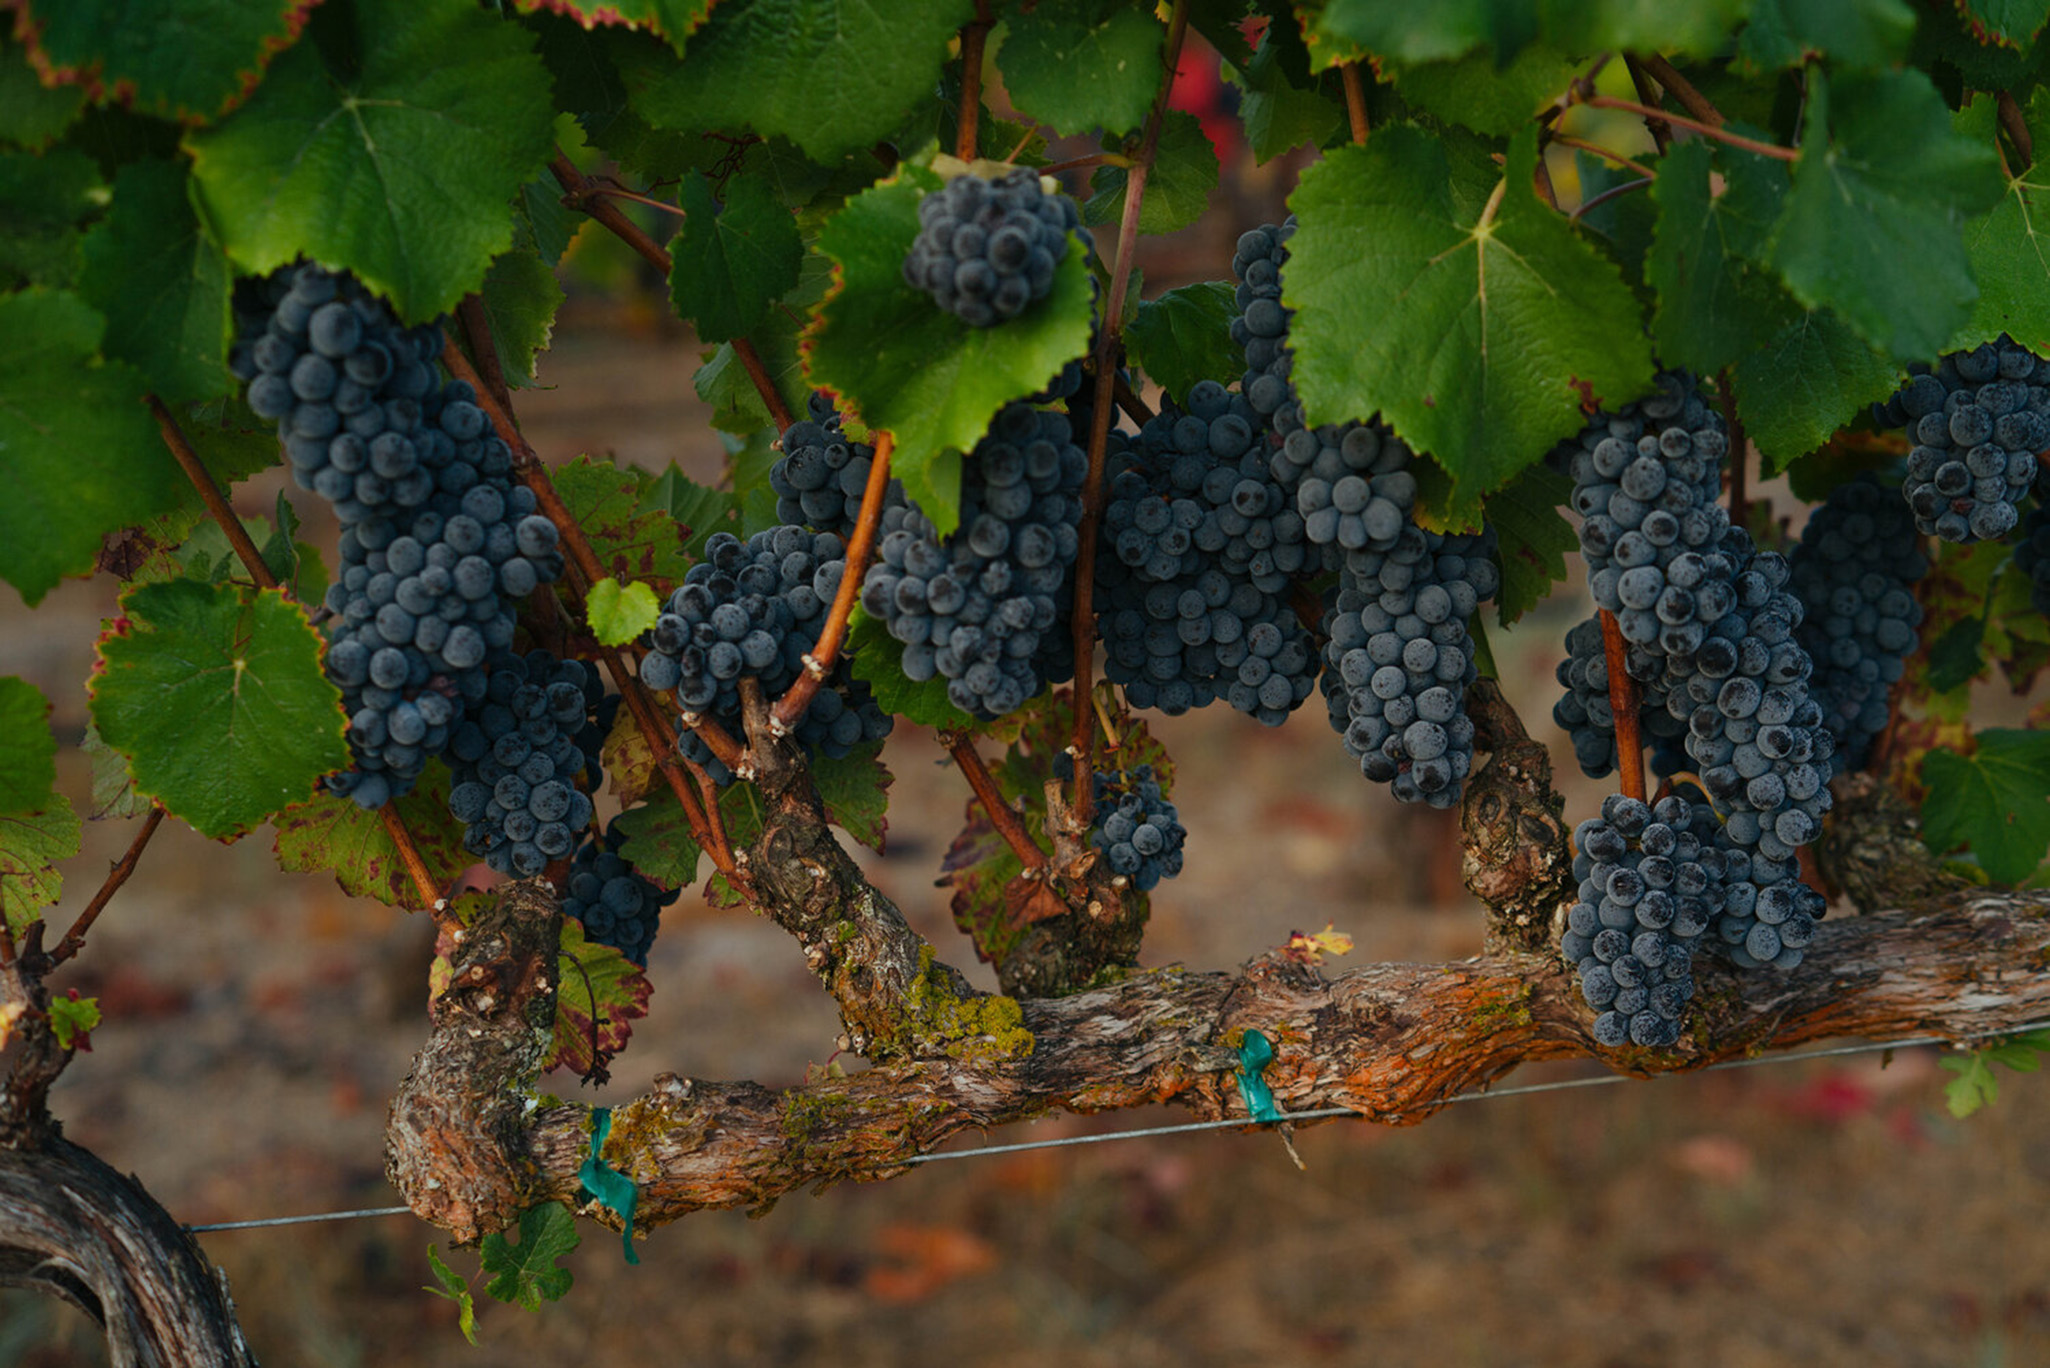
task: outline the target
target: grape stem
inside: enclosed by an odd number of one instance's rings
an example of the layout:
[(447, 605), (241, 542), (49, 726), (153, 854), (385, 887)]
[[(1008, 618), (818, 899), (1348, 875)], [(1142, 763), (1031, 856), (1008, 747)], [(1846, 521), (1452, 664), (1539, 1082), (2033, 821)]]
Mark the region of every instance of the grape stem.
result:
[(990, 820), (992, 826), (1029, 870), (1043, 870), (1049, 863), (1048, 858), (1025, 829), (1017, 812), (1004, 801), (997, 786), (974, 745), (972, 738), (962, 733), (946, 732), (939, 737), (952, 756)]
[[(1657, 107), (1661, 96), (1652, 83), (1642, 63), (1633, 55), (1625, 53), (1625, 63), (1639, 100), (1649, 106)], [(1645, 115), (1644, 123), (1659, 155), (1663, 156), (1669, 148), (1672, 138), (1671, 126), (1661, 113)]]
[(1718, 376), (1721, 405), (1728, 436), (1730, 463), (1729, 513), (1732, 524), (1741, 527), (1748, 526), (1749, 504), (1747, 493), (1747, 440), (1736, 405), (1731, 375), (1727, 367)]
[(510, 408), (511, 398), (481, 296), (473, 292), (465, 296), (458, 308), (457, 315), (482, 385), (502, 407)]
[[(1077, 563), (1073, 619), (1076, 697), (1088, 694), (1096, 642), (1093, 606), (1093, 578), (1097, 535), (1103, 510), (1108, 435), (1113, 416), (1116, 371), (1120, 352), (1125, 298), (1129, 285), (1145, 185), (1152, 167), (1187, 28), (1188, 0), (1174, 0), (1163, 59), (1163, 73), (1127, 182), (1104, 320), (1095, 353), (1096, 376), (1088, 448), (1089, 463), (1084, 492), (1084, 510)], [(1074, 810), (1078, 821), (1086, 827), (1093, 813), (1092, 773), (1093, 737), (1086, 710), (1077, 707), (1073, 737), (1076, 783)]]
[(1595, 108), (1614, 109), (1663, 120), (1674, 126), (1687, 128), (1703, 135), (1756, 154), (1787, 162), (1797, 161), (1800, 154), (1798, 150), (1734, 134), (1706, 121), (1662, 111), (1639, 102), (1598, 94), (1582, 96), (1576, 90), (1572, 102)]
[(1638, 688), (1626, 670), (1626, 648), (1617, 620), (1608, 609), (1597, 609), (1602, 631), (1610, 702), (1613, 714), (1618, 768), (1623, 794), (1643, 802), (1646, 795), (1640, 726)]
[(1996, 105), (1999, 122), (2013, 144), (2025, 166), (2033, 164), (2032, 138), (2023, 114), (2013, 96), (2006, 90), (1997, 93)]
[(1154, 412), (1137, 393), (1123, 375), (1114, 373), (1113, 388), (1116, 404), (1141, 428), (1155, 417)]
[(1634, 160), (1606, 147), (1569, 135), (1553, 133), (1548, 140), (1554, 144), (1586, 151), (1613, 163), (1630, 169), (1647, 179), (1655, 178), (1656, 173), (1654, 169), (1641, 162)]
[(111, 869), (102, 885), (60, 941), (48, 954), (48, 963), (53, 967), (73, 957), (82, 946), (85, 936), (113, 895), (131, 876), (144, 850), (166, 814), (160, 803), (154, 805), (127, 851)]
[(1574, 209), (1568, 218), (1576, 220), (1600, 205), (1629, 193), (1651, 185), (1654, 181), (1649, 176), (1614, 186), (1588, 199)]
[(788, 731), (803, 718), (821, 683), (832, 670), (845, 637), (850, 616), (868, 568), (888, 490), (894, 436), (885, 429), (875, 432), (874, 451), (853, 536), (846, 550), (845, 566), (826, 620), (813, 650), (804, 657), (805, 668), (777, 702), (772, 715), (772, 725), (779, 733)]
[(1098, 152), (1079, 156), (1039, 168), (1037, 173), (1043, 176), (1055, 176), (1070, 171), (1088, 169), (1103, 166), (1127, 168), (1133, 164), (1132, 159), (1121, 153), (1111, 152)]
[[(1722, 113), (1663, 57), (1656, 53), (1626, 55), (1626, 61), (1653, 79), (1663, 91), (1673, 96), (1694, 119), (1717, 128), (1726, 123)], [(1662, 114), (1661, 121), (1670, 123)], [(1640, 84), (1639, 93), (1643, 96), (1643, 88)]]
[(971, 161), (976, 157), (978, 122), (981, 100), (981, 82), (985, 40), (994, 19), (985, 0), (978, 0), (976, 18), (961, 28), (961, 90), (955, 154), (962, 161)]
[(1356, 61), (1339, 64), (1340, 75), (1350, 126), (1352, 140), (1355, 145), (1365, 145), (1370, 133), (1370, 125), (1366, 106), (1362, 79)]

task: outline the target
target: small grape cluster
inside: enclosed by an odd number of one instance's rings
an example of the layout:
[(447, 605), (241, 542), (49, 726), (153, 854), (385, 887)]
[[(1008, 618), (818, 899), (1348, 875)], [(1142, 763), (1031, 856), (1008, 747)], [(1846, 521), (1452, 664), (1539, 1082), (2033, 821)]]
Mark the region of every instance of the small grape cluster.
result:
[(905, 282), (930, 294), (941, 307), (974, 327), (987, 327), (1015, 317), (1051, 291), (1055, 269), (1069, 249), (1069, 234), (1080, 227), (1080, 215), (1071, 197), (1046, 190), (1036, 172), (1023, 167), (992, 180), (968, 173), (955, 178), (941, 191), (925, 196), (918, 205), (921, 229), (902, 267)]
[(2036, 612), (2050, 616), (2050, 508), (2040, 503), (2025, 516), (2020, 525), (2015, 553), (2016, 565), (2031, 579), (2031, 604)]
[(677, 900), (678, 890), (666, 890), (639, 873), (619, 852), (626, 835), (616, 820), (608, 826), (602, 839), (588, 839), (576, 850), (570, 869), (562, 906), (564, 913), (580, 922), (588, 942), (618, 949), (629, 961), (644, 967), (658, 928), (661, 909)]
[(1806, 611), (1797, 637), (1816, 665), (1808, 688), (1823, 706), (1824, 721), (1836, 738), (1836, 772), (1862, 768), (1869, 745), (1887, 725), (1889, 688), (1902, 676), (1906, 658), (1917, 649), (1922, 611), (1911, 588), (1929, 569), (1911, 513), (1868, 475), (1839, 485), (1811, 514), (1800, 541), (1789, 556), (1789, 587)]
[(1677, 1044), (1685, 1012), (1694, 994), (1692, 968), (1696, 944), (1709, 929), (1724, 900), (1728, 855), (1714, 842), (1715, 816), (1708, 806), (1674, 794), (1654, 806), (1619, 794), (1604, 799), (1600, 816), (1583, 822), (1575, 830), (1573, 871), (1579, 883), (1577, 901), (1569, 908), (1561, 941), (1562, 956), (1578, 970), (1583, 998), (1597, 1012), (1592, 1031), (1597, 1043), (1612, 1048), (1629, 1043), (1652, 1049)]
[[(808, 400), (809, 418), (793, 423), (781, 436), (782, 455), (772, 464), (768, 480), (777, 497), (777, 519), (783, 524), (807, 526), (851, 541), (874, 457), (873, 446), (849, 440), (841, 430), (841, 417), (824, 391), (815, 391)], [(891, 503), (903, 502), (902, 483), (891, 480), (887, 497)]]
[[(674, 690), (686, 724), (697, 715), (709, 716), (734, 735), (743, 731), (740, 679), (755, 678), (768, 698), (782, 694), (805, 669), (804, 656), (814, 647), (845, 568), (845, 549), (837, 535), (781, 525), (743, 541), (729, 533), (716, 533), (707, 541), (703, 560), (691, 567), (649, 633), (650, 650), (639, 666), (642, 682), (655, 691)], [(866, 686), (853, 678), (843, 657), (793, 732), (800, 745), (831, 759), (843, 756), (856, 745), (887, 736), (893, 720), (878, 709)], [(705, 767), (718, 783), (730, 782), (732, 773), (686, 725), (679, 744), (685, 757)]]
[(1920, 531), (1954, 543), (2003, 539), (2018, 524), (2018, 505), (2033, 487), (2037, 470), (2036, 453), (2050, 444), (2050, 359), (2040, 358), (2004, 334), (1997, 341), (1941, 357), (1933, 370), (1915, 375), (1874, 413), (1882, 427), (1905, 428), (1913, 443), (1902, 490)]
[(963, 462), (960, 526), (944, 539), (916, 504), (888, 505), (881, 516), (878, 553), (863, 582), (861, 604), (903, 645), (902, 672), (914, 682), (944, 677), (950, 702), (963, 711), (986, 719), (1011, 713), (1072, 667), (1072, 648), (1062, 627), (1077, 552), (1088, 456), (1071, 441), (1067, 415), (1016, 402), (1001, 409), (987, 434)]
[(1467, 621), (1499, 588), (1492, 530), (1475, 536), (1426, 533), (1411, 524), (1389, 551), (1348, 551), (1342, 568), (1338, 593), (1326, 616), (1323, 684), (1331, 723), (1370, 781), (1389, 783), (1397, 799), (1445, 808), (1457, 805), (1472, 764), (1474, 727), (1465, 710), (1465, 691), (1478, 675)]
[(569, 856), (593, 814), (592, 800), (578, 786), (602, 738), (590, 716), (604, 694), (600, 680), (583, 662), (559, 660), (545, 649), (518, 655), (505, 652), (492, 662), (484, 699), (453, 733), (448, 749), (453, 781), (449, 802), (450, 813), (466, 824), (464, 847), (500, 872), (525, 878), (540, 873), (550, 860)]
[(1090, 843), (1103, 854), (1113, 874), (1125, 876), (1141, 891), (1151, 891), (1163, 878), (1172, 877), (1182, 871), (1185, 834), (1174, 805), (1165, 798), (1151, 766), (1143, 764), (1124, 774), (1096, 771), (1092, 777), (1095, 809)]
[(511, 647), (514, 631), (513, 603), (563, 572), (556, 527), (537, 510), (533, 493), (511, 480), (511, 457), (465, 383), (438, 384), (434, 364), (442, 346), (439, 325), (406, 329), (354, 279), (307, 264), (250, 284), (238, 301), (239, 335), (230, 361), (258, 415), (278, 421), (292, 479), (330, 501), (342, 526), (340, 572), (325, 603), (336, 616), (325, 669), (344, 694), (355, 769), (329, 779), (329, 787), (372, 809), (410, 789), (428, 758), (444, 749), (464, 708), (483, 699), (486, 653)]

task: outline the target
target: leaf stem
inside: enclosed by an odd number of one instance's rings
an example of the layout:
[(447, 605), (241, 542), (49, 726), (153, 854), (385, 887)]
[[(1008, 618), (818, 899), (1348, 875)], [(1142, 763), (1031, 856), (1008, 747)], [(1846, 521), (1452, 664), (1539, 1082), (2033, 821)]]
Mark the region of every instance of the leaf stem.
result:
[(875, 434), (874, 453), (853, 535), (847, 547), (845, 566), (826, 620), (813, 650), (804, 657), (805, 668), (776, 703), (771, 719), (781, 732), (794, 727), (803, 717), (819, 687), (835, 665), (867, 569), (888, 492), (893, 435), (885, 429)]
[(1996, 107), (2000, 126), (2008, 135), (2023, 163), (2025, 168), (2033, 163), (2032, 137), (2023, 114), (2013, 96), (2005, 89), (1996, 95)]
[(1646, 797), (1637, 684), (1626, 670), (1626, 648), (1617, 620), (1608, 609), (1597, 609), (1603, 637), (1610, 703), (1613, 715), (1618, 768), (1624, 796), (1643, 801)]
[(729, 343), (764, 403), (779, 433), (792, 425), (795, 419), (784, 399), (770, 377), (759, 353), (750, 340), (744, 336), (735, 338)]
[[(1625, 53), (1625, 64), (1639, 100), (1649, 106), (1656, 107), (1660, 96), (1639, 60), (1633, 55)], [(1671, 126), (1662, 113), (1645, 115), (1644, 124), (1661, 157), (1667, 152), (1672, 140)]]
[(1127, 168), (1133, 164), (1132, 159), (1121, 153), (1111, 152), (1099, 152), (1079, 156), (1038, 168), (1039, 175), (1052, 176), (1071, 171), (1104, 166)]
[[(1073, 611), (1076, 698), (1087, 696), (1096, 643), (1093, 607), (1093, 578), (1097, 536), (1102, 514), (1108, 434), (1113, 418), (1115, 375), (1120, 352), (1125, 297), (1129, 286), (1145, 184), (1157, 153), (1159, 137), (1187, 29), (1188, 0), (1174, 0), (1163, 59), (1163, 73), (1135, 161), (1129, 170), (1103, 326), (1097, 340), (1095, 388), (1088, 447), (1089, 465), (1086, 479)], [(1092, 762), (1094, 737), (1085, 708), (1076, 708), (1073, 742), (1077, 775), (1074, 808), (1078, 821), (1087, 825), (1093, 810)]]
[(1370, 128), (1362, 81), (1356, 61), (1339, 64), (1340, 76), (1350, 125), (1352, 141), (1356, 145), (1364, 145), (1368, 140)]
[(669, 203), (619, 185), (596, 180), (591, 180), (589, 194), (628, 200), (679, 217), (687, 217), (686, 211), (677, 205)]
[(458, 308), (457, 315), (476, 368), (493, 397), (503, 407), (510, 408), (511, 400), (481, 295), (472, 292), (464, 298)]
[(1115, 403), (1141, 428), (1155, 417), (1154, 412), (1137, 393), (1122, 373), (1114, 373), (1113, 388)]
[(1746, 486), (1747, 466), (1747, 438), (1737, 409), (1730, 372), (1726, 367), (1719, 375), (1720, 405), (1726, 424), (1730, 463), (1729, 513), (1732, 525), (1748, 527), (1749, 509)]
[(1044, 869), (1049, 863), (1048, 858), (1026, 830), (1016, 811), (1004, 802), (998, 788), (975, 747), (972, 738), (964, 734), (949, 732), (939, 738), (948, 749), (995, 829), (1029, 870)]
[(1654, 177), (1643, 177), (1608, 189), (1585, 201), (1574, 209), (1568, 218), (1577, 220), (1596, 207), (1629, 193), (1651, 185)]
[(1798, 150), (1728, 132), (1707, 121), (1660, 111), (1639, 102), (1600, 94), (1579, 98), (1576, 102), (1595, 108), (1615, 109), (1663, 119), (1671, 125), (1682, 127), (1753, 153), (1790, 163), (1798, 160), (1800, 154)]
[(1606, 160), (1633, 170), (1646, 179), (1655, 178), (1656, 173), (1653, 168), (1606, 147), (1569, 135), (1553, 133), (1550, 139), (1552, 143), (1589, 152)]
[(1671, 94), (1694, 119), (1718, 128), (1727, 122), (1721, 112), (1663, 57), (1655, 53), (1644, 53), (1627, 58), (1653, 79), (1666, 93)]
[(978, 0), (976, 18), (961, 28), (961, 90), (955, 149), (956, 157), (964, 161), (975, 160), (978, 144), (978, 122), (981, 100), (981, 80), (986, 36), (991, 26), (992, 17), (987, 5)]
[[(279, 588), (278, 584), (240, 520), (233, 512), (211, 474), (179, 427), (173, 414), (158, 396), (151, 394), (146, 400), (168, 449), (200, 496), (211, 518), (220, 528), (258, 586), (264, 588)], [(292, 597), (288, 588), (285, 596)]]
[(378, 810), (383, 824), (396, 849), (421, 901), (421, 908), (431, 914), (438, 912), (443, 902), (443, 893), (435, 884), (394, 802), (388, 800)]
[[(114, 894), (131, 876), (144, 850), (166, 814), (160, 803), (154, 805), (127, 851), (111, 869), (101, 887), (48, 956), (51, 967), (71, 959), (79, 950), (87, 933)], [(0, 935), (0, 943), (7, 939)]]

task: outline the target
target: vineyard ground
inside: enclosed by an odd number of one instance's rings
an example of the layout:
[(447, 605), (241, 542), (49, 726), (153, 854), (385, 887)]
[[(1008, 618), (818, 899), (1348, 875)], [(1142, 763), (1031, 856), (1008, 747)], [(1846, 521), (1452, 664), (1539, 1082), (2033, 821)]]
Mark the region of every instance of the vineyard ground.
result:
[[(2012, 1075), (1994, 1112), (1960, 1125), (1943, 1114), (1933, 1054), (1907, 1050), (1882, 1067), (1879, 1055), (1461, 1106), (1415, 1130), (1336, 1125), (1301, 1133), (1302, 1174), (1271, 1135), (1187, 1136), (936, 1166), (895, 1182), (788, 1199), (762, 1219), (711, 1212), (659, 1233), (634, 1269), (595, 1231), (572, 1260), (580, 1299), (536, 1316), (486, 1303), (479, 1336), (495, 1362), (903, 1365), (1332, 1363), (1522, 1365), (2032, 1364), (2050, 1362), (2050, 1088)], [(99, 993), (110, 1019), (52, 1097), (70, 1135), (142, 1179), (179, 1218), (194, 1222), (393, 1204), (378, 1157), (384, 1102), (422, 1036), (426, 925), (340, 893), (323, 877), (278, 875), (261, 836), (224, 849), (169, 824), (63, 987)], [(1189, 871), (1164, 891), (1145, 959), (1217, 967), (1331, 921), (1358, 940), (1356, 958), (1447, 959), (1478, 950), (1479, 912), (1462, 894), (1443, 904), (1415, 856), (1439, 835), (1359, 780), (1319, 717), (1310, 711), (1272, 733), (1220, 711), (1156, 724), (1184, 775)], [(429, 1229), (407, 1217), (208, 1236), (260, 1358), (338, 1365), (465, 1362), (450, 1305), (421, 1294)], [(828, 1055), (835, 1022), (781, 931), (684, 894), (654, 949), (655, 1004), (608, 1093), (621, 1100), (662, 1069), (789, 1082)], [(542, 451), (604, 450), (657, 465), (688, 440), (702, 478), (718, 458), (688, 392), (691, 346), (580, 334), (564, 337), (521, 412)], [(959, 821), (964, 789), (928, 736), (895, 738), (890, 854), (865, 866), (946, 955), (966, 958), (931, 873)], [(82, 726), (86, 630), (112, 603), (104, 582), (61, 589), (31, 631), (17, 603), (0, 607), (0, 673), (21, 673), (55, 699), (60, 737)], [(0, 1368), (101, 1362), (82, 1317), (25, 1294), (0, 1293)], [(1496, 641), (1504, 674), (1527, 718), (1544, 716), (1559, 618)], [(53, 920), (62, 926), (130, 833), (97, 824)], [(1176, 1121), (1165, 1114), (1047, 1122), (1001, 1141)], [(67, 749), (60, 784), (84, 808), (88, 772)], [(1562, 1066), (1524, 1071), (1512, 1083), (1585, 1074)], [(1575, 778), (1570, 800), (1586, 806), (1599, 792)], [(252, 486), (244, 511), (267, 507), (271, 490)]]

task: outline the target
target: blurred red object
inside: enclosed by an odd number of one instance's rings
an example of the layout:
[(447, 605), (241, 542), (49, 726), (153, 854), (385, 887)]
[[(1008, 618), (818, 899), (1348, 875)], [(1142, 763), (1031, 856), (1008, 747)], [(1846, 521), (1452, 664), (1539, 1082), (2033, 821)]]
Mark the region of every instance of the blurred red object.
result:
[(1230, 166), (1237, 160), (1241, 149), (1237, 116), (1237, 92), (1222, 80), (1219, 54), (1199, 38), (1191, 34), (1182, 51), (1170, 93), (1168, 108), (1196, 115), (1222, 166)]

